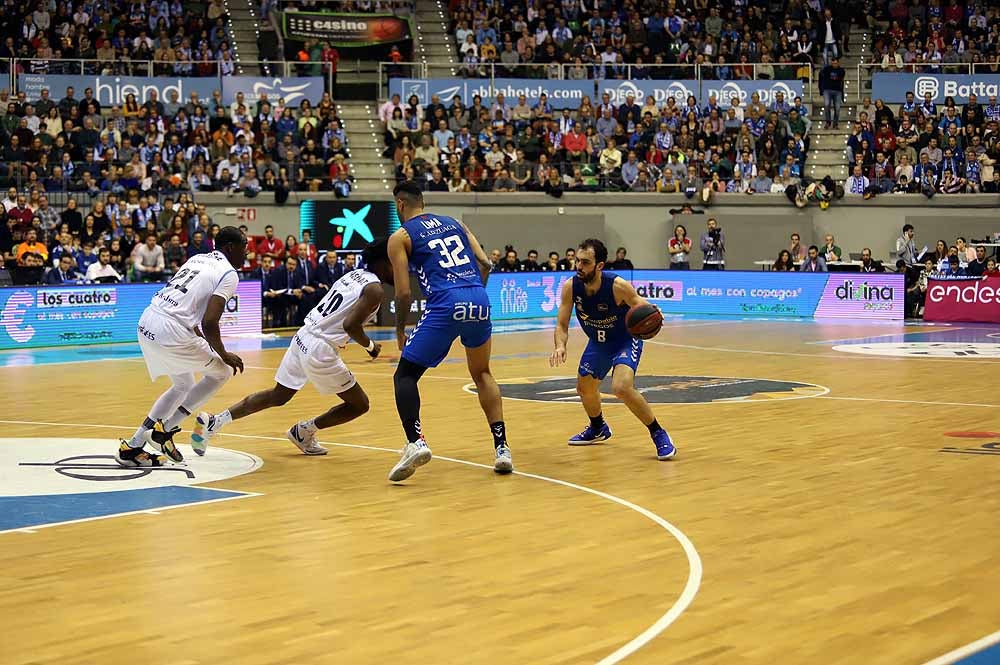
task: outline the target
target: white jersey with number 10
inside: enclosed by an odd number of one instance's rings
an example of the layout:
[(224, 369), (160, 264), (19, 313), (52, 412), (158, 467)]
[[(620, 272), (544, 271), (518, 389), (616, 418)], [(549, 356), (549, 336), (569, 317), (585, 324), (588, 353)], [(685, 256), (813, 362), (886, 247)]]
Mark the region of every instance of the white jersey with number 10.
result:
[[(322, 300), (307, 315), (301, 330), (332, 345), (337, 346), (345, 344), (350, 338), (344, 329), (344, 322), (348, 314), (358, 302), (364, 289), (370, 284), (380, 282), (379, 278), (371, 272), (358, 268), (348, 273), (335, 282)], [(376, 310), (364, 323), (374, 320)]]

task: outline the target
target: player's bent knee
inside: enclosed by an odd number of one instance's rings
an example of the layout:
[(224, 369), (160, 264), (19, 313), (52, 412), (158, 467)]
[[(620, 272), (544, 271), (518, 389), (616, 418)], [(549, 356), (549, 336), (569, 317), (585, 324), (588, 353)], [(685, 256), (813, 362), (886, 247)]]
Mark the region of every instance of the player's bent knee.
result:
[(634, 387), (631, 383), (612, 381), (612, 392), (617, 398), (622, 399), (631, 395), (634, 391)]

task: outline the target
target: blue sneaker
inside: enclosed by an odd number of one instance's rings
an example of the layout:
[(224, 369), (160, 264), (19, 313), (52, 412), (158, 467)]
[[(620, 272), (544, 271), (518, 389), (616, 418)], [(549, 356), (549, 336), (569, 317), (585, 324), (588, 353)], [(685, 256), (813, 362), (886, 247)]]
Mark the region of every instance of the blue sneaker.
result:
[(656, 447), (658, 460), (664, 461), (671, 459), (675, 456), (677, 451), (668, 434), (665, 430), (661, 429), (651, 436)]
[(612, 432), (606, 421), (599, 430), (595, 430), (592, 426), (589, 426), (579, 434), (574, 436), (568, 440), (569, 445), (576, 446), (583, 446), (595, 444), (610, 439), (612, 435)]

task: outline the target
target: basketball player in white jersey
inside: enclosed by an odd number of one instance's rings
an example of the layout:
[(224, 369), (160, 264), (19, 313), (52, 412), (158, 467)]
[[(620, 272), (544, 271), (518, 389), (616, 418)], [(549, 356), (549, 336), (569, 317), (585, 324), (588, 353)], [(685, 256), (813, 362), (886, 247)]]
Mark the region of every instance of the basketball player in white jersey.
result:
[(304, 324), (296, 333), (275, 375), (275, 384), (272, 388), (252, 394), (219, 414), (199, 413), (191, 445), (198, 454), (204, 455), (209, 439), (230, 422), (263, 410), (284, 405), (310, 381), (321, 394), (336, 394), (344, 401), (315, 418), (297, 423), (287, 431), (287, 438), (306, 455), (325, 455), (328, 451), (315, 440), (318, 431), (348, 422), (366, 413), (369, 409), (368, 397), (339, 354), (338, 349), (354, 339), (374, 360), (379, 354), (382, 346), (365, 335), (364, 324), (373, 320), (383, 298), (382, 282), (393, 284), (393, 274), (387, 253), (387, 240), (381, 239), (370, 245), (363, 253), (366, 269), (354, 269), (335, 282), (324, 297), (306, 316)]
[[(220, 231), (215, 242), (216, 251), (191, 257), (164, 287), (154, 295), (138, 323), (138, 339), (151, 379), (168, 375), (173, 385), (156, 400), (147, 417), (129, 441), (122, 440), (117, 455), (119, 465), (131, 467), (163, 466), (170, 459), (178, 463), (184, 459), (173, 443), (173, 435), (180, 431), (180, 423), (219, 390), (231, 376), (243, 371), (243, 362), (240, 357), (227, 351), (222, 341), (219, 324), (227, 303), (235, 294), (238, 283), (236, 268), (245, 264), (247, 238), (237, 227), (227, 226)], [(144, 450), (146, 443), (164, 455), (151, 455)], [(195, 373), (201, 374), (203, 379), (195, 383)]]

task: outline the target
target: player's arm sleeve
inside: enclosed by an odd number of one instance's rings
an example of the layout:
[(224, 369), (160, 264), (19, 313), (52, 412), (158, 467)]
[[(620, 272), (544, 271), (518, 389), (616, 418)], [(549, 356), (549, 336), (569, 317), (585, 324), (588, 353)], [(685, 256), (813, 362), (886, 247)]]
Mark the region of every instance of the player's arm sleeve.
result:
[(631, 308), (640, 305), (649, 305), (648, 301), (638, 295), (633, 285), (629, 282), (617, 276), (612, 286), (616, 304), (624, 304)]
[(222, 297), (226, 302), (234, 296), (239, 282), (237, 273), (232, 269), (223, 276), (213, 292), (213, 295)]

